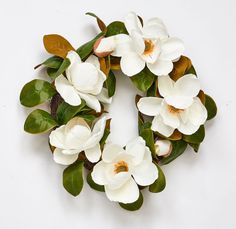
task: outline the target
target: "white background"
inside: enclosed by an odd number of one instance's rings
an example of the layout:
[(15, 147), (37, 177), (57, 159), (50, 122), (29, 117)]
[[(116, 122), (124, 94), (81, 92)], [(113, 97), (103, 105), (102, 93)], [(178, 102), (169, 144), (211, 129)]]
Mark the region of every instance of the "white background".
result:
[[(236, 228), (236, 161), (235, 132), (236, 104), (235, 100), (236, 92), (236, 27), (235, 0), (182, 0), (174, 1), (166, 0), (162, 1), (154, 0), (93, 0), (42, 0), (38, 1), (28, 0), (0, 0), (0, 114), (1, 119), (0, 132), (0, 229), (36, 229), (91, 228), (118, 229), (123, 228), (174, 229), (219, 229), (223, 228), (232, 229)], [(76, 198), (72, 197), (63, 190), (61, 179), (63, 167), (54, 163), (47, 142), (47, 135), (34, 136), (24, 133), (23, 128), (24, 121), (29, 111), (21, 106), (18, 99), (21, 88), (27, 82), (35, 78), (44, 78), (46, 74), (42, 71), (34, 71), (33, 67), (48, 57), (43, 48), (42, 40), (43, 34), (57, 33), (66, 37), (76, 47), (89, 40), (98, 32), (94, 19), (84, 15), (88, 11), (95, 12), (107, 23), (116, 20), (122, 20), (125, 14), (131, 10), (135, 11), (145, 19), (156, 16), (162, 18), (166, 24), (171, 35), (179, 37), (184, 40), (186, 47), (185, 54), (192, 59), (202, 83), (203, 89), (215, 99), (218, 105), (219, 111), (217, 118), (206, 125), (207, 129), (205, 140), (198, 155), (190, 149), (183, 155), (170, 165), (163, 167), (167, 181), (167, 186), (163, 193), (158, 194), (144, 193), (145, 202), (141, 210), (137, 212), (128, 212), (120, 208), (114, 203), (108, 201), (104, 194), (91, 190), (86, 183), (81, 195)], [(111, 107), (111, 114), (113, 118), (111, 140), (122, 145), (137, 135), (136, 111), (134, 105), (134, 95), (137, 93), (126, 76), (118, 76), (117, 93)]]

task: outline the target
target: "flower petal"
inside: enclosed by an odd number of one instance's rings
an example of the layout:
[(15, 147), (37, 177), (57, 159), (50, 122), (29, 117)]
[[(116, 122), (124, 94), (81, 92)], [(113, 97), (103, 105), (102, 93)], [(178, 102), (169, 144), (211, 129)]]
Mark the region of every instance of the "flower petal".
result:
[(139, 197), (139, 189), (137, 185), (133, 179), (131, 177), (123, 186), (118, 189), (112, 190), (114, 189), (110, 189), (106, 184), (105, 187), (105, 192), (107, 196), (110, 201), (114, 201), (124, 203), (132, 203), (136, 201)]
[(112, 97), (109, 97), (108, 94), (108, 90), (106, 88), (102, 88), (101, 92), (99, 92), (101, 93), (97, 95), (97, 99), (101, 102), (106, 104), (110, 104), (112, 101)]
[(172, 71), (173, 67), (173, 63), (171, 61), (167, 61), (159, 59), (157, 59), (157, 61), (153, 63), (147, 63), (147, 65), (150, 71), (154, 74), (159, 76), (163, 75), (167, 75), (168, 74)]
[(132, 42), (135, 52), (141, 55), (141, 53), (142, 55), (145, 49), (145, 45), (144, 40), (141, 34), (136, 31), (132, 31), (130, 35), (131, 39), (132, 37)]
[(93, 163), (98, 162), (101, 156), (101, 152), (100, 145), (99, 143), (97, 144), (91, 148), (88, 148), (84, 150), (86, 156), (89, 161)]
[(143, 159), (145, 152), (146, 148), (146, 144), (143, 138), (142, 137), (138, 137), (131, 141), (127, 144), (125, 149), (127, 154), (133, 156), (132, 164), (133, 163), (135, 165), (139, 164)]
[(64, 165), (69, 165), (75, 162), (78, 158), (78, 152), (77, 154), (73, 154), (69, 155), (63, 153), (61, 148), (56, 148), (53, 153), (53, 158), (56, 163)]
[(124, 20), (125, 26), (129, 34), (133, 33), (132, 32), (132, 31), (136, 31), (140, 33), (141, 33), (142, 29), (142, 26), (140, 21), (136, 14), (133, 12), (129, 12), (131, 13), (128, 13)]
[(100, 65), (99, 61), (97, 57), (93, 55), (90, 55), (86, 60), (86, 61), (84, 62), (89, 63), (93, 65), (98, 69), (100, 69)]
[(49, 141), (52, 146), (59, 148), (64, 149), (66, 148), (65, 137), (65, 125), (64, 125), (57, 128), (50, 133), (49, 137)]
[(158, 140), (155, 142), (156, 150), (156, 154), (159, 156), (164, 156), (168, 155), (171, 151), (172, 146), (170, 141), (168, 140)]
[(142, 98), (138, 101), (137, 106), (140, 112), (146, 115), (151, 116), (155, 116), (159, 113), (163, 99), (155, 97), (145, 97), (143, 98)]
[(154, 46), (153, 50), (151, 50), (153, 51), (147, 54), (143, 53), (142, 56), (142, 58), (146, 61), (144, 62), (152, 64), (155, 63), (157, 61), (161, 52), (161, 48), (160, 47), (159, 42), (154, 40), (153, 42), (152, 40), (152, 42)]
[(158, 79), (158, 87), (159, 93), (162, 95), (160, 96), (166, 97), (172, 95), (174, 88), (174, 82), (168, 75), (166, 76), (159, 76)]
[(151, 163), (147, 161), (144, 160), (144, 161), (134, 168), (133, 167), (132, 174), (137, 184), (141, 185), (142, 186), (146, 186), (152, 184), (158, 177), (158, 172), (157, 168), (155, 164), (151, 162)]
[(171, 136), (175, 129), (174, 128), (169, 126), (164, 123), (162, 118), (160, 115), (156, 116), (155, 116), (152, 122), (151, 130), (156, 131), (163, 135), (167, 137)]
[(167, 104), (172, 106), (178, 109), (185, 109), (189, 107), (193, 102), (193, 98), (188, 96), (176, 96), (175, 95), (171, 96), (165, 97), (165, 100)]
[(159, 57), (159, 58), (163, 60), (167, 60), (171, 61), (176, 59), (180, 57), (183, 53), (185, 48), (183, 43), (180, 39), (171, 37), (172, 38), (168, 38), (163, 41), (162, 40), (161, 47), (161, 53)]
[(120, 63), (122, 72), (128, 76), (132, 76), (137, 74), (143, 70), (145, 66), (145, 62), (144, 61), (138, 54), (134, 52), (129, 52), (131, 53), (127, 53), (123, 56), (122, 57)]
[(91, 95), (79, 92), (80, 97), (85, 100), (87, 106), (93, 109), (97, 112), (101, 112), (101, 106), (97, 98), (93, 95)]
[(110, 179), (107, 185), (107, 189), (108, 188), (112, 190), (115, 190), (121, 188), (121, 186), (122, 186), (130, 179), (131, 175), (129, 172), (121, 172), (116, 174), (111, 178), (113, 179)]
[(67, 57), (70, 61), (71, 62), (70, 66), (66, 69), (66, 75), (69, 81), (71, 82), (71, 76), (70, 72), (71, 73), (70, 69), (74, 64), (76, 65), (82, 63), (80, 56), (74, 51), (69, 51), (67, 55)]
[(192, 98), (197, 96), (201, 88), (199, 79), (194, 75), (192, 74), (188, 74), (182, 77), (177, 80), (174, 86), (175, 94), (181, 96), (188, 96)]
[(81, 101), (80, 96), (79, 96), (77, 91), (63, 75), (59, 75), (55, 80), (55, 85), (56, 89), (63, 99), (69, 104), (73, 106), (77, 106), (81, 104)]
[(104, 147), (103, 154), (102, 152), (102, 157), (103, 161), (107, 162), (108, 163), (113, 162), (113, 161), (119, 154), (124, 153), (124, 149), (120, 146), (115, 144), (107, 143)]
[(186, 135), (191, 135), (196, 132), (199, 128), (201, 126), (197, 125), (194, 125), (189, 121), (185, 123), (181, 122), (179, 128), (178, 126), (178, 130), (182, 133)]
[(116, 45), (115, 40), (115, 36), (112, 36), (108, 37), (102, 38), (100, 42), (96, 48), (95, 51), (96, 54), (103, 53), (108, 53), (113, 51), (114, 50), (115, 50)]
[(118, 34), (112, 37), (114, 37), (115, 44), (115, 48), (111, 55), (114, 56), (120, 57), (132, 51), (134, 51), (133, 49), (132, 40), (129, 35), (123, 34)]
[(94, 182), (100, 185), (104, 185), (108, 183), (106, 176), (107, 164), (105, 162), (101, 161), (99, 162), (95, 165), (91, 174), (92, 178)]

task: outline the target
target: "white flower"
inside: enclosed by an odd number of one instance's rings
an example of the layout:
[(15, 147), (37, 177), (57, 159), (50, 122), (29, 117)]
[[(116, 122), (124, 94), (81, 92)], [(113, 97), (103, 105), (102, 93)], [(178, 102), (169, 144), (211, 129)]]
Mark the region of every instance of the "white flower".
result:
[(138, 73), (143, 70), (146, 64), (150, 71), (156, 75), (167, 75), (172, 71), (173, 67), (173, 61), (175, 61), (183, 54), (184, 48), (183, 43), (179, 38), (169, 37), (165, 26), (162, 21), (158, 18), (153, 18), (149, 20), (142, 27), (141, 23), (139, 19), (135, 13), (131, 12), (126, 17), (124, 23), (129, 35), (121, 34), (106, 38), (102, 39), (99, 44), (96, 48), (95, 53), (101, 53), (112, 52), (111, 55), (121, 57), (121, 61), (120, 63), (122, 72), (128, 76), (132, 76)]
[(157, 168), (153, 162), (152, 164), (152, 157), (149, 148), (145, 146), (145, 141), (140, 137), (139, 137), (127, 144), (125, 150), (121, 147), (117, 145), (113, 144), (106, 144), (103, 151), (102, 156), (102, 161), (96, 164), (91, 175), (94, 182), (100, 185), (104, 185), (106, 194), (109, 200), (124, 203), (130, 203), (134, 202), (138, 199), (139, 195), (139, 189), (137, 184), (142, 186), (146, 186), (152, 184), (158, 177), (158, 172)]
[(96, 162), (100, 159), (101, 155), (101, 151), (99, 142), (103, 136), (105, 128), (106, 122), (106, 117), (103, 117), (96, 122), (92, 130), (90, 128), (87, 123), (83, 119), (79, 117), (75, 117), (69, 121), (66, 125), (63, 125), (51, 132), (49, 138), (50, 144), (56, 148), (53, 153), (54, 161), (60, 164), (67, 165), (71, 164), (76, 161), (80, 152), (84, 151), (86, 156), (88, 160), (92, 162)]
[(155, 116), (152, 123), (151, 129), (158, 132), (164, 136), (168, 137), (177, 129), (182, 133), (188, 135), (195, 133), (202, 124), (204, 124), (207, 118), (207, 111), (205, 107), (197, 96), (200, 90), (200, 85), (199, 80), (194, 74), (189, 74), (182, 77), (175, 82), (168, 76), (158, 76), (158, 89), (160, 93), (163, 98), (153, 97), (146, 97), (140, 99), (137, 105), (140, 112), (149, 116)]
[(165, 156), (163, 157), (169, 156), (172, 150), (172, 145), (170, 141), (168, 140), (157, 140), (155, 143), (155, 150), (157, 155), (160, 156)]
[(61, 75), (55, 79), (55, 85), (56, 89), (65, 101), (71, 105), (76, 106), (81, 104), (81, 99), (84, 99), (87, 105), (88, 106), (93, 109), (97, 112), (101, 112), (101, 106), (99, 100), (102, 102), (109, 103), (111, 102), (111, 98), (108, 97), (107, 89), (103, 88), (103, 84), (106, 79), (105, 75), (100, 69), (100, 64), (96, 56), (91, 55), (85, 62), (81, 62), (79, 55), (74, 51), (70, 51), (67, 56), (71, 63), (69, 67), (67, 68), (66, 73), (67, 78)]

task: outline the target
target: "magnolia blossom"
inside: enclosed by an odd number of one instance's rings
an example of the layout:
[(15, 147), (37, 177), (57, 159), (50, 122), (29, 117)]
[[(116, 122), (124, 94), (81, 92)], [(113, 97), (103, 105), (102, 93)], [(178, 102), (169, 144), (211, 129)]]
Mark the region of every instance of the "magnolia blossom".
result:
[(130, 203), (134, 202), (138, 199), (139, 195), (139, 190), (138, 185), (145, 186), (152, 184), (158, 177), (158, 172), (157, 168), (153, 162), (152, 164), (152, 157), (149, 148), (145, 146), (145, 142), (140, 136), (126, 145), (125, 150), (121, 147), (117, 145), (113, 144), (106, 144), (103, 151), (102, 156), (102, 160), (96, 164), (91, 175), (94, 182), (100, 185), (104, 185), (106, 194), (109, 200), (119, 202), (126, 203)]
[(136, 14), (131, 11), (125, 18), (124, 23), (129, 35), (121, 34), (106, 38), (101, 40), (99, 45), (96, 45), (95, 49), (95, 53), (99, 56), (103, 53), (107, 53), (111, 52), (113, 56), (121, 57), (121, 61), (120, 63), (122, 72), (128, 76), (132, 76), (138, 73), (143, 70), (146, 65), (154, 75), (166, 75), (170, 73), (174, 67), (172, 62), (176, 60), (183, 54), (184, 48), (183, 43), (179, 38), (169, 37), (165, 26), (162, 21), (158, 18), (152, 18), (149, 20), (142, 26), (140, 21)]
[(79, 117), (75, 117), (69, 121), (66, 125), (63, 125), (51, 132), (49, 139), (51, 145), (56, 147), (53, 153), (54, 161), (60, 164), (67, 165), (71, 164), (76, 161), (80, 152), (84, 151), (86, 156), (88, 160), (92, 162), (96, 162), (100, 159), (101, 153), (100, 145), (99, 143), (104, 133), (106, 122), (106, 117), (99, 119), (95, 124), (92, 130), (90, 128), (87, 123), (83, 119)]
[(155, 150), (157, 155), (160, 156), (165, 156), (163, 157), (169, 156), (172, 150), (172, 145), (170, 141), (168, 140), (159, 140), (159, 139), (155, 142), (154, 146), (155, 144)]
[(97, 57), (91, 55), (85, 62), (81, 62), (79, 55), (74, 51), (70, 51), (67, 56), (71, 63), (69, 67), (67, 68), (66, 73), (67, 78), (61, 75), (55, 79), (55, 85), (56, 89), (65, 101), (71, 105), (76, 106), (81, 104), (81, 99), (84, 99), (86, 103), (89, 107), (93, 109), (97, 112), (101, 112), (101, 106), (99, 101), (106, 103), (110, 103), (112, 98), (108, 98), (108, 94), (107, 89), (103, 88), (103, 84), (106, 79), (106, 75), (100, 70), (100, 64)]
[(160, 95), (164, 98), (152, 97), (146, 97), (140, 99), (137, 105), (140, 112), (149, 116), (154, 116), (152, 123), (151, 129), (158, 132), (164, 136), (169, 137), (177, 128), (182, 134), (190, 135), (196, 132), (202, 124), (204, 124), (207, 118), (207, 111), (205, 107), (197, 96), (200, 90), (200, 85), (199, 80), (194, 74), (189, 74), (182, 77), (175, 82), (168, 76), (158, 76), (158, 88)]

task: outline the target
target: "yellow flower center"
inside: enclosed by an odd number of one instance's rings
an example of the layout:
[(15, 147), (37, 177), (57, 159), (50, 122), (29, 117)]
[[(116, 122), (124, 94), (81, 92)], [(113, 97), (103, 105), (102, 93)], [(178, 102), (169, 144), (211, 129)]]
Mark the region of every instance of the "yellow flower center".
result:
[(121, 172), (127, 172), (129, 170), (128, 165), (125, 161), (120, 161), (116, 163), (115, 166), (114, 172), (117, 174)]
[(168, 105), (168, 109), (170, 113), (174, 114), (178, 114), (183, 111), (183, 109), (179, 109), (174, 107), (170, 105)]
[(144, 41), (145, 45), (145, 49), (143, 54), (146, 55), (148, 55), (152, 53), (154, 49), (154, 43), (150, 40), (146, 40)]

